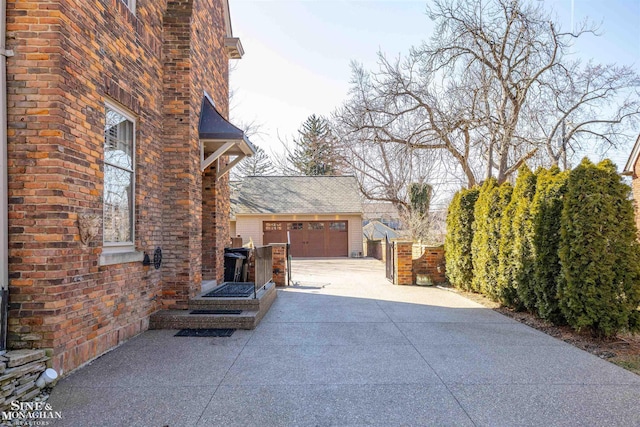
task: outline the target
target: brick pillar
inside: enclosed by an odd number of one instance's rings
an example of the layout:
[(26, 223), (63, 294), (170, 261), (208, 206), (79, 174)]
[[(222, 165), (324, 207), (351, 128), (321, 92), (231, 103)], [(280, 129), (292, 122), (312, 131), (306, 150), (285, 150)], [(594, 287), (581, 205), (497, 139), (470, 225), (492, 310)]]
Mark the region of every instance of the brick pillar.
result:
[(191, 31), (193, 2), (189, 1), (169, 2), (164, 18), (164, 74), (163, 86), (164, 94), (164, 127), (163, 150), (164, 164), (163, 193), (164, 197), (163, 210), (164, 241), (163, 248), (163, 280), (162, 305), (166, 308), (182, 309), (187, 307), (188, 299), (200, 290), (202, 274), (201, 268), (202, 250), (202, 177), (200, 169), (200, 149), (197, 132), (197, 120), (191, 120), (191, 116), (197, 114), (191, 103), (192, 77), (190, 72), (192, 63), (191, 49), (192, 39)]
[(399, 241), (395, 243), (394, 257), (395, 265), (394, 278), (396, 285), (413, 285), (413, 276), (412, 269), (413, 265), (412, 254), (412, 250), (413, 242), (401, 242)]
[(273, 279), (276, 286), (287, 286), (287, 267), (286, 248), (286, 244), (271, 244), (272, 248), (273, 270)]

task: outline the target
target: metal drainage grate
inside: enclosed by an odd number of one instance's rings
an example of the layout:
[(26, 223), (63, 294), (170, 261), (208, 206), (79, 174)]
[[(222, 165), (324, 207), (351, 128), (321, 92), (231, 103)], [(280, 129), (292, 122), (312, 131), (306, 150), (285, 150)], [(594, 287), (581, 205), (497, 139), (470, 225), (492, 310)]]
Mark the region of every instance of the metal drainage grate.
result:
[(182, 329), (177, 333), (173, 336), (180, 337), (230, 337), (235, 331), (235, 329)]
[(220, 315), (237, 315), (241, 314), (243, 310), (237, 309), (198, 309), (196, 310), (192, 310), (191, 309), (190, 314), (201, 315), (206, 315), (210, 314), (215, 315), (219, 314)]
[(203, 297), (248, 297), (254, 294), (254, 284), (250, 282), (228, 282), (230, 283), (225, 283), (208, 293), (203, 295)]

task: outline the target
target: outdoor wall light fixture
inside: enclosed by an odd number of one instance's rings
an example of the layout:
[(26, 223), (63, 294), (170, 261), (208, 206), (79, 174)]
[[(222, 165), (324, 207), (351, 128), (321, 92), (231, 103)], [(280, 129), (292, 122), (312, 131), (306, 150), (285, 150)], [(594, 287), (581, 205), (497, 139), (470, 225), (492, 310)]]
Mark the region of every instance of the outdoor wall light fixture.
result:
[[(160, 268), (162, 263), (162, 251), (160, 247), (157, 247), (154, 252), (153, 263), (154, 267), (156, 270)], [(150, 257), (148, 253), (144, 252), (144, 256), (142, 262), (143, 266), (147, 266), (151, 265), (151, 261)]]
[(162, 263), (162, 251), (160, 247), (157, 247), (154, 252), (154, 267), (156, 270), (160, 268)]

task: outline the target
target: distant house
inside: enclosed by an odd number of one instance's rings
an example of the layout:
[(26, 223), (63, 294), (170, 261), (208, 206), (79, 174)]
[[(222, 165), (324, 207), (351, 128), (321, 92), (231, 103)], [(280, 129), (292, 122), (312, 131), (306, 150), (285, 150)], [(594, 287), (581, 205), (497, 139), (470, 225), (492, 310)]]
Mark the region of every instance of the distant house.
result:
[(374, 220), (367, 223), (363, 228), (363, 238), (364, 256), (371, 257), (384, 261), (386, 256), (386, 244), (387, 238), (389, 241), (403, 238), (405, 237), (402, 231), (392, 229), (379, 221)]
[(640, 203), (640, 137), (639, 135), (633, 147), (632, 151), (623, 171), (623, 175), (632, 176), (632, 189), (633, 197), (636, 202), (636, 224), (639, 230), (640, 228), (640, 216), (638, 210), (638, 203)]
[(363, 235), (364, 239), (372, 241), (384, 240), (386, 237), (390, 240), (395, 239), (402, 237), (402, 235), (399, 231), (395, 230), (376, 220), (370, 222), (363, 227)]
[(232, 186), (230, 231), (232, 236), (241, 236), (244, 244), (251, 240), (257, 246), (273, 243), (285, 243), (289, 240), (291, 244), (291, 255), (295, 257), (338, 257), (361, 256), (363, 251), (362, 240), (362, 220), (363, 216), (361, 199), (356, 180), (351, 176), (250, 176)]
[(364, 218), (363, 225), (367, 225), (370, 221), (377, 221), (392, 229), (397, 230), (402, 228), (402, 222), (398, 208), (389, 202), (376, 202), (371, 201), (363, 203)]

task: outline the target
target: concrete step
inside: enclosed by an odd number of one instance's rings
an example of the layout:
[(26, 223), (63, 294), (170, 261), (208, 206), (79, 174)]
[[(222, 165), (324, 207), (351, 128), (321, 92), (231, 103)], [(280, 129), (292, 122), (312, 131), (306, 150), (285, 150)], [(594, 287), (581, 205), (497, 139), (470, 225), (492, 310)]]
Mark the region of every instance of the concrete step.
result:
[(218, 328), (241, 329), (254, 329), (258, 323), (258, 311), (243, 311), (240, 315), (228, 314), (190, 314), (190, 310), (161, 310), (151, 315), (149, 329), (211, 329)]
[[(257, 298), (206, 298), (199, 296), (189, 301), (189, 310), (161, 310), (151, 315), (149, 329), (201, 329), (218, 328), (241, 329), (254, 329), (268, 311), (277, 296), (275, 284), (269, 283), (257, 292)], [(191, 314), (191, 310), (232, 310), (237, 309), (243, 310), (241, 314)]]
[(206, 297), (202, 296), (206, 291), (189, 300), (188, 308), (192, 310), (211, 309), (236, 309), (261, 311), (261, 307), (267, 300), (271, 299), (276, 292), (274, 283), (270, 283), (256, 291), (256, 299), (252, 295), (249, 297)]

